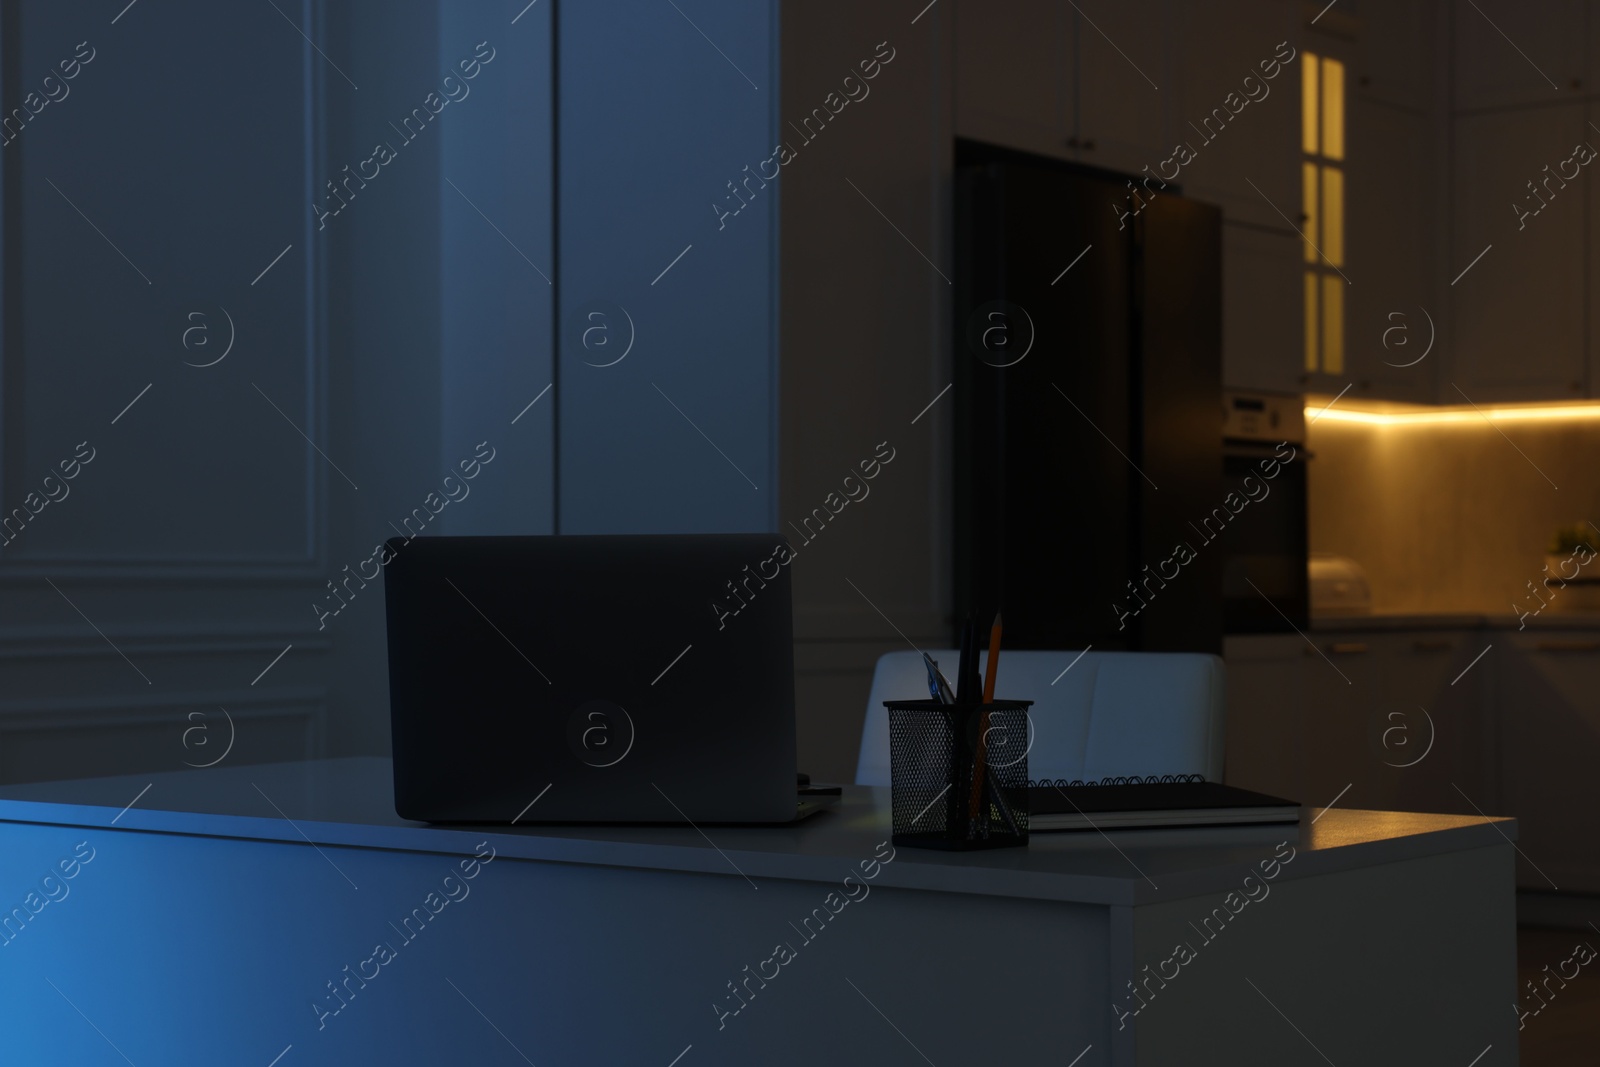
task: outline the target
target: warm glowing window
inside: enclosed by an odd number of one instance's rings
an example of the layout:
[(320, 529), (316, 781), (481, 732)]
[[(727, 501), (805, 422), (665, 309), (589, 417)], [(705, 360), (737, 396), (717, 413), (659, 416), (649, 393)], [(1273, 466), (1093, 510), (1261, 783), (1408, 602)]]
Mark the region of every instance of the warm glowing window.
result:
[(1311, 373), (1342, 374), (1344, 369), (1344, 324), (1343, 285), (1347, 284), (1339, 270), (1344, 264), (1344, 150), (1345, 146), (1344, 95), (1344, 63), (1307, 52), (1302, 53), (1302, 207), (1305, 243), (1305, 369)]

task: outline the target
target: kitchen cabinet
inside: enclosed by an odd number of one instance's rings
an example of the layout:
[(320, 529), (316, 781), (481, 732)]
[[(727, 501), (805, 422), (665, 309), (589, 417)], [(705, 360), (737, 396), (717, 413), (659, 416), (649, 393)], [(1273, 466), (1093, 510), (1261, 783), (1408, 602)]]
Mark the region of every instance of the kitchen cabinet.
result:
[(1294, 393), (1305, 390), (1302, 350), (1303, 299), (1301, 277), (1302, 238), (1286, 227), (1275, 228), (1225, 223), (1222, 229), (1223, 261), (1223, 382), (1227, 388)]
[(1336, 7), (1325, 14), (1316, 33), (1306, 33), (1303, 47), (1340, 61), (1345, 67), (1345, 264), (1344, 362), (1338, 374), (1313, 373), (1304, 377), (1304, 389), (1334, 395), (1350, 386), (1350, 398), (1435, 403), (1443, 346), (1439, 334), (1451, 324), (1443, 299), (1439, 248), (1444, 230), (1449, 156), (1435, 76), (1444, 49), (1438, 42), (1439, 6), (1431, 4), (1361, 5), (1358, 18)]
[(1070, 156), (1066, 142), (1074, 127), (1077, 103), (1076, 69), (1073, 61), (1075, 14), (1070, 7), (1050, 0), (1011, 0), (1005, 4), (983, 5), (967, 1), (956, 3), (954, 106), (956, 135), (1061, 158)]
[(1447, 309), (1439, 294), (1436, 248), (1444, 168), (1431, 140), (1432, 120), (1423, 112), (1352, 94), (1348, 106), (1346, 181), (1346, 273), (1353, 283), (1346, 287), (1345, 372), (1341, 376), (1314, 375), (1304, 388), (1334, 395), (1351, 383), (1351, 398), (1379, 398), (1424, 403), (1436, 400), (1436, 373), (1446, 349), (1436, 334), (1448, 324)]
[[(1553, 177), (1581, 141), (1600, 148), (1594, 125), (1600, 118), (1600, 108), (1582, 101), (1597, 75), (1594, 44), (1600, 36), (1600, 19), (1578, 0), (1554, 0), (1533, 12), (1508, 0), (1478, 0), (1477, 7), (1452, 8), (1455, 132), (1453, 236), (1443, 274), (1453, 278), (1492, 242), (1494, 247), (1452, 288), (1452, 339), (1438, 391), (1441, 402), (1462, 403), (1462, 391), (1475, 400), (1557, 400), (1600, 396), (1600, 331), (1587, 321), (1586, 306), (1600, 297), (1600, 268), (1587, 253), (1600, 238), (1595, 185), (1583, 168), (1576, 180)], [(1514, 204), (1530, 213), (1521, 218)]]
[(1482, 646), (1474, 631), (1369, 632), (1354, 630), (1308, 635), (1232, 636), (1226, 641), (1228, 732), (1226, 781), (1233, 784), (1283, 796), (1308, 804), (1376, 809), (1469, 813), (1492, 806), (1492, 767), (1481, 675), (1458, 676)]
[[(1599, 183), (1552, 178), (1536, 200), (1527, 184), (1548, 176), (1585, 139), (1600, 146), (1600, 107), (1583, 103), (1600, 22), (1577, 0), (1558, 0), (1534, 18), (1507, 0), (1469, 5), (1362, 5), (1357, 16), (1336, 7), (1313, 30), (1300, 19), (1284, 33), (1299, 49), (1338, 58), (1346, 64), (1347, 141), (1345, 362), (1340, 374), (1304, 373), (1302, 332), (1278, 315), (1276, 352), (1269, 354), (1252, 332), (1257, 296), (1229, 294), (1224, 381), (1235, 388), (1288, 388), (1333, 394), (1351, 385), (1351, 397), (1430, 403), (1553, 400), (1600, 396), (1600, 332), (1587, 324), (1585, 298), (1600, 302), (1600, 264), (1590, 265), (1586, 249), (1600, 243)], [(1271, 101), (1255, 107), (1186, 170), (1186, 192), (1224, 204), (1229, 220), (1287, 228), (1283, 215), (1299, 223), (1298, 82), (1283, 85), (1283, 102), (1296, 105), (1272, 116)], [(1231, 19), (1198, 9), (1181, 15), (1179, 35), (1209, 54), (1230, 55), (1251, 35), (1218, 32)], [(1268, 244), (1230, 237), (1227, 288), (1262, 287)], [(1225, 62), (1186, 63), (1176, 74), (1186, 115), (1215, 93), (1202, 69), (1226, 68)], [(1290, 277), (1299, 273), (1294, 257), (1279, 246), (1275, 267)], [(1257, 17), (1231, 24), (1270, 25), (1274, 5), (1262, 3)], [(1283, 121), (1276, 132), (1245, 125), (1249, 118)], [(1440, 74), (1447, 58), (1451, 81), (1447, 112)], [(1519, 202), (1539, 212), (1520, 218), (1512, 205)]]
[[(1600, 324), (1590, 320), (1586, 348), (1586, 368), (1588, 372), (1586, 396), (1600, 398)], [(1585, 194), (1588, 198), (1587, 225), (1587, 248), (1600, 249), (1600, 181), (1584, 181)], [(1600, 98), (1588, 104), (1583, 142), (1600, 152)], [(1600, 263), (1592, 259), (1586, 263), (1585, 290), (1588, 308), (1600, 308)], [(1600, 14), (1596, 18), (1596, 36), (1600, 39)], [(1590, 167), (1600, 163), (1598, 158)]]
[(1528, 890), (1600, 893), (1600, 774), (1600, 626), (1517, 630), (1507, 627), (1389, 629), (1352, 624), (1349, 629), (1312, 631), (1315, 649), (1300, 635), (1232, 636), (1226, 639), (1228, 739), (1226, 781), (1322, 807), (1338, 796), (1340, 807), (1515, 816), (1519, 821), (1518, 885)]
[[(1578, 103), (1456, 117), (1455, 203), (1447, 273), (1457, 278), (1450, 289), (1453, 342), (1445, 358), (1440, 400), (1453, 403), (1513, 400), (1575, 398), (1587, 391), (1584, 293), (1588, 287), (1585, 237), (1587, 172), (1565, 185), (1555, 171), (1581, 141), (1600, 142), (1586, 123), (1586, 106)], [(1529, 188), (1538, 178), (1541, 182), (1538, 200)], [(1515, 204), (1531, 213), (1520, 217)]]
[(1531, 890), (1600, 893), (1600, 859), (1594, 844), (1600, 840), (1600, 642), (1600, 633), (1580, 631), (1511, 632), (1496, 637), (1495, 704), (1500, 775), (1497, 811), (1519, 818), (1518, 885)]
[[(1436, 93), (1434, 78), (1442, 49), (1438, 44), (1444, 19), (1444, 5), (1435, 3), (1384, 3), (1361, 5), (1359, 26), (1354, 34), (1360, 45), (1351, 58), (1349, 86), (1352, 101), (1361, 100), (1421, 111), (1431, 109)], [(1336, 5), (1318, 22), (1333, 33), (1342, 28)]]
[[(1130, 173), (1170, 174), (1177, 144), (1193, 154), (1168, 181), (1224, 209), (1224, 385), (1239, 389), (1317, 392), (1423, 403), (1553, 400), (1600, 396), (1600, 332), (1586, 321), (1586, 299), (1600, 306), (1600, 262), (1589, 264), (1588, 248), (1600, 245), (1599, 182), (1548, 177), (1585, 139), (1600, 147), (1600, 103), (1585, 104), (1600, 24), (1580, 0), (1553, 0), (1533, 18), (1510, 0), (1482, 0), (1475, 5), (1389, 4), (1327, 11), (1313, 28), (1302, 5), (1280, 0), (1225, 0), (1209, 5), (1169, 5), (1159, 13), (1106, 0), (1014, 0), (994, 5), (956, 4), (954, 109), (957, 134)], [(1346, 64), (1346, 256), (1345, 363), (1338, 375), (1305, 372), (1300, 170), (1301, 74), (1305, 52), (1333, 56)], [(1223, 101), (1250, 76), (1269, 91), (1231, 116)], [(1286, 40), (1298, 52), (1270, 82), (1259, 69)], [(1200, 128), (1214, 112), (1228, 117), (1219, 130)]]
[(1323, 804), (1348, 786), (1339, 805), (1366, 809), (1469, 813), (1487, 802), (1490, 789), (1482, 689), (1471, 676), (1451, 684), (1481, 646), (1472, 631), (1422, 631), (1396, 632), (1327, 632), (1311, 634), (1317, 649), (1307, 648), (1306, 700), (1311, 709), (1305, 780), (1306, 802)]
[[(1264, 79), (1261, 62), (1274, 62), (1281, 41), (1298, 50), (1302, 43), (1297, 6), (1277, 0), (1224, 0), (1220, 3), (1175, 5), (1170, 12), (1172, 41), (1181, 43), (1181, 57), (1161, 92), (1171, 95), (1176, 111), (1171, 139), (1189, 146), (1195, 155), (1176, 178), (1186, 195), (1221, 205), (1226, 223), (1243, 223), (1291, 234), (1300, 224), (1300, 58), (1277, 65), (1275, 78)], [(1301, 338), (1298, 329), (1282, 338), (1283, 357), (1298, 374)], [(1248, 101), (1231, 119), (1224, 101), (1231, 92)], [(1298, 259), (1283, 261), (1298, 282)], [(1225, 290), (1237, 283), (1225, 276)], [(1170, 144), (1160, 158), (1172, 155)]]
[(1511, 105), (1544, 104), (1584, 91), (1590, 82), (1586, 5), (1582, 0), (1546, 0), (1535, 7), (1515, 0), (1474, 0), (1473, 5), (1452, 5), (1455, 107), (1462, 111)]
[(1011, 0), (1003, 5), (957, 4), (956, 13), (955, 127), (960, 136), (1134, 174), (1156, 166), (1171, 153), (1169, 126), (1173, 120), (1167, 53), (1170, 38), (1147, 10), (1107, 0), (1086, 0), (1074, 5), (1045, 0)]
[(1079, 161), (1137, 175), (1147, 166), (1154, 175), (1160, 162), (1171, 154), (1171, 136), (1166, 127), (1165, 102), (1172, 95), (1171, 76), (1165, 59), (1169, 35), (1151, 32), (1150, 10), (1121, 0), (1079, 0), (1076, 4), (1076, 124), (1067, 141)]
[[(1446, 170), (1436, 116), (1436, 13), (1430, 5), (1363, 6), (1359, 20), (1334, 9), (1316, 30), (1306, 30), (1303, 11), (1267, 0), (1239, 1), (1221, 17), (1208, 6), (1195, 5), (1181, 14), (1183, 38), (1211, 58), (1177, 71), (1185, 112), (1204, 111), (1286, 39), (1299, 49), (1295, 60), (1270, 84), (1273, 95), (1243, 111), (1223, 136), (1205, 145), (1185, 173), (1186, 193), (1223, 204), (1230, 227), (1225, 238), (1225, 383), (1233, 388), (1338, 393), (1350, 384), (1353, 396), (1422, 402), (1435, 401), (1440, 344), (1422, 361), (1412, 362), (1450, 322), (1436, 283)], [(1345, 272), (1352, 282), (1346, 289), (1344, 367), (1336, 374), (1305, 372), (1301, 166), (1301, 77), (1305, 52), (1334, 57), (1346, 65)], [(1260, 27), (1266, 32), (1239, 33), (1237, 25)]]
[(1304, 742), (1308, 732), (1307, 708), (1300, 698), (1305, 642), (1299, 635), (1234, 635), (1225, 639), (1226, 703), (1225, 781), (1234, 786), (1299, 800), (1305, 756)]
[[(1275, 60), (1281, 41), (1296, 47), (1300, 37), (1298, 8), (1281, 0), (1226, 0), (1218, 4), (1174, 6), (1169, 12), (1170, 39), (1183, 45), (1161, 92), (1176, 103), (1170, 138), (1158, 160), (1168, 160), (1179, 142), (1194, 153), (1175, 178), (1186, 195), (1223, 207), (1223, 382), (1232, 389), (1296, 392), (1304, 390), (1302, 307), (1299, 162), (1299, 59), (1278, 66), (1275, 78), (1264, 79), (1260, 63)], [(1231, 92), (1250, 101), (1223, 126), (1214, 119), (1214, 109), (1230, 114), (1223, 102)]]
[(1490, 640), (1477, 630), (1419, 631), (1368, 635), (1375, 654), (1378, 692), (1370, 714), (1369, 751), (1374, 758), (1369, 807), (1478, 815), (1493, 808), (1494, 748), (1488, 712), (1488, 688), (1481, 683), (1484, 676), (1464, 671)]
[(1227, 783), (1292, 799), (1311, 806), (1324, 806), (1343, 794), (1341, 805), (1364, 806), (1351, 800), (1355, 780), (1367, 773), (1367, 720), (1378, 687), (1374, 664), (1366, 641), (1313, 635), (1315, 646), (1300, 634), (1235, 636), (1226, 639), (1228, 737), (1225, 776)]
[(1293, 797), (1316, 807), (1337, 801), (1343, 807), (1376, 808), (1374, 782), (1378, 775), (1376, 754), (1370, 750), (1369, 741), (1379, 694), (1377, 660), (1367, 635), (1311, 634), (1315, 647), (1304, 647), (1300, 701), (1307, 709), (1306, 757), (1301, 790)]

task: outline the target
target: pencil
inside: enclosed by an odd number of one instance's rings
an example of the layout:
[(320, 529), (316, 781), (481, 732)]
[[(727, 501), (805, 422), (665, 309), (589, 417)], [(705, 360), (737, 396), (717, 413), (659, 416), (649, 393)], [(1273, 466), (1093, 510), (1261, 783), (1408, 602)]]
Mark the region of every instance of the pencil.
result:
[[(986, 742), (990, 712), (984, 709), (980, 717), (974, 764), (973, 782), (969, 807), (969, 820), (976, 821), (983, 796), (986, 764)], [(993, 703), (1002, 633), (1002, 616), (998, 611), (991, 629), (987, 663), (983, 689), (983, 704), (988, 705)], [(988, 820), (984, 819), (985, 829)]]
[(992, 626), (989, 647), (983, 696), (983, 702), (987, 704), (993, 701), (1002, 633), (1002, 621), (1001, 614), (997, 612)]

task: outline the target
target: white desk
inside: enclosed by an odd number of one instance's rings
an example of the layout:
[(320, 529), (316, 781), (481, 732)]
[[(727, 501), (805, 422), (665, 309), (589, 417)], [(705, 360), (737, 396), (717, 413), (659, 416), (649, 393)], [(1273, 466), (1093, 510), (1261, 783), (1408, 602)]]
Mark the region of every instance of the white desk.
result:
[[(1492, 1043), (1483, 1067), (1515, 1063), (1514, 821), (1331, 809), (1295, 828), (1036, 835), (1029, 848), (960, 855), (899, 848), (888, 863), (888, 791), (848, 787), (842, 806), (796, 826), (776, 828), (433, 827), (394, 816), (387, 760), (347, 759), (0, 788), (0, 910), (22, 909), (0, 938), (0, 1063), (269, 1065), (308, 1064), (632, 1064), (689, 1067), (705, 1064), (1272, 1064), (1466, 1064)], [(1296, 851), (1263, 885), (1260, 866), (1287, 835)], [(44, 887), (61, 898), (47, 903), (39, 882), (65, 858), (75, 876)], [(463, 879), (462, 857), (494, 854)], [(94, 858), (71, 866), (80, 841)]]

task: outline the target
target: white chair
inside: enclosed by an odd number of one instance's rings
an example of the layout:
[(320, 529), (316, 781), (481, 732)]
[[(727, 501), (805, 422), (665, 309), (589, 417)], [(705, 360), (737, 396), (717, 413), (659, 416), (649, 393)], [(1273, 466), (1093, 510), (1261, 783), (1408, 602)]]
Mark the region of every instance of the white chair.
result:
[[(1029, 711), (1033, 736), (1027, 759), (1029, 778), (1095, 781), (1105, 777), (1138, 775), (1199, 774), (1211, 781), (1222, 781), (1225, 731), (1224, 666), (1219, 657), (1197, 653), (1002, 651), (995, 698), (1033, 700)], [(919, 652), (885, 653), (876, 665), (862, 736), (856, 784), (890, 785), (889, 727), (884, 700), (929, 698), (926, 671)], [(959, 652), (946, 649), (928, 651), (953, 686)]]

